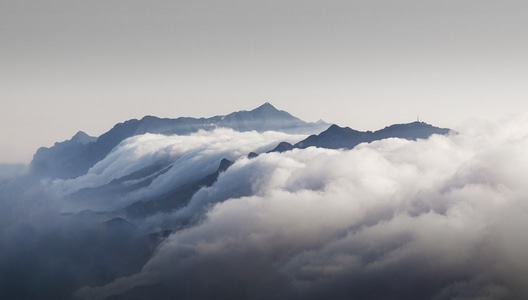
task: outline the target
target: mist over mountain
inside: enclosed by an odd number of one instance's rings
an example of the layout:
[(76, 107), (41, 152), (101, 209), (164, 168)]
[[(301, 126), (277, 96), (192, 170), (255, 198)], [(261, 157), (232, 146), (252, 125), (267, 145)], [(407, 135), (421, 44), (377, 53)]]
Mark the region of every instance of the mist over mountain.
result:
[(145, 116), (141, 120), (133, 119), (117, 124), (111, 129), (97, 138), (91, 137), (82, 132), (77, 133), (71, 140), (57, 143), (51, 148), (40, 148), (35, 155), (30, 165), (33, 172), (46, 177), (66, 179), (76, 177), (85, 173), (91, 167), (111, 152), (114, 147), (127, 138), (147, 133), (170, 135), (174, 134), (187, 135), (202, 130), (212, 130), (216, 128), (229, 128), (239, 131), (255, 131), (260, 132), (273, 130), (281, 132), (303, 134), (320, 132), (331, 125), (323, 122), (311, 123), (305, 122), (284, 111), (279, 110), (267, 102), (251, 111), (242, 111), (234, 112), (224, 116), (216, 116), (209, 118), (200, 118), (180, 117), (175, 119), (161, 118), (150, 116)]
[(472, 120), (452, 131), (421, 122), (390, 125), (378, 131), (363, 132), (336, 125), (307, 123), (266, 103), (257, 109), (204, 119), (190, 118), (162, 119), (151, 117), (121, 123), (96, 139), (80, 131), (70, 140), (37, 150), (30, 169), (0, 165), (0, 174), (4, 174), (0, 188), (0, 299), (410, 299), (523, 299), (528, 297), (527, 280), (526, 201), (528, 193), (524, 178), (528, 177), (528, 114), (520, 114), (497, 123)]

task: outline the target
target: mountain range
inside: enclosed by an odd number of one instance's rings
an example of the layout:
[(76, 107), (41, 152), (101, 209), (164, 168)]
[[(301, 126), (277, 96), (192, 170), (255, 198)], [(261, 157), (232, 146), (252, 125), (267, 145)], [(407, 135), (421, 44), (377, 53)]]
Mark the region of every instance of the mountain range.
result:
[(311, 135), (307, 138), (292, 145), (286, 142), (282, 142), (269, 152), (282, 152), (297, 148), (303, 149), (310, 147), (318, 147), (330, 149), (351, 149), (361, 143), (367, 143), (388, 138), (400, 138), (409, 140), (426, 139), (434, 134), (444, 135), (449, 133), (451, 129), (443, 128), (439, 128), (423, 122), (416, 121), (408, 124), (397, 124), (389, 126), (377, 131), (359, 131), (346, 127), (341, 127), (337, 125), (332, 125), (326, 130), (318, 134)]
[(30, 166), (33, 173), (46, 177), (65, 179), (73, 178), (81, 175), (111, 152), (114, 147), (127, 138), (147, 133), (170, 135), (187, 135), (202, 130), (211, 130), (222, 127), (229, 128), (239, 131), (255, 131), (260, 132), (273, 130), (282, 132), (303, 134), (320, 132), (330, 125), (322, 121), (311, 123), (303, 121), (287, 112), (277, 109), (267, 102), (251, 111), (239, 111), (225, 115), (208, 118), (199, 118), (181, 117), (174, 119), (146, 116), (139, 120), (133, 119), (117, 124), (111, 129), (97, 138), (89, 136), (85, 133), (80, 131), (68, 141), (60, 142), (49, 148), (43, 147), (39, 149), (34, 156)]
[[(333, 190), (328, 178), (335, 177), (332, 182), (339, 182), (341, 163), (353, 178), (343, 182), (343, 187), (352, 189), (373, 185), (383, 193), (392, 189), (390, 180), (378, 181), (376, 176), (366, 174), (372, 167), (356, 167), (358, 161), (348, 156), (358, 144), (390, 138), (411, 140), (426, 139), (435, 134), (446, 135), (451, 130), (420, 122), (391, 125), (376, 131), (360, 131), (323, 122), (309, 123), (265, 103), (257, 108), (209, 118), (181, 118), (170, 119), (148, 116), (119, 123), (98, 138), (79, 131), (71, 139), (38, 149), (30, 165), (29, 174), (14, 191), (0, 191), (0, 196), (15, 195), (34, 197), (34, 201), (12, 201), (18, 205), (27, 204), (26, 210), (2, 209), (13, 222), (18, 221), (21, 212), (39, 226), (32, 227), (22, 224), (15, 230), (5, 230), (14, 237), (1, 245), (12, 245), (21, 241), (0, 264), (0, 269), (13, 270), (0, 285), (0, 299), (71, 299), (74, 293), (81, 299), (171, 299), (187, 288), (189, 272), (219, 269), (221, 273), (211, 275), (214, 283), (230, 277), (224, 274), (226, 255), (245, 248), (236, 245), (211, 262), (205, 260), (203, 267), (191, 265), (180, 281), (171, 271), (158, 280), (150, 281), (105, 295), (106, 285), (118, 284), (123, 278), (134, 281), (134, 275), (166, 265), (175, 270), (185, 265), (186, 260), (195, 257), (198, 250), (206, 253), (212, 249), (222, 249), (245, 230), (255, 231), (241, 240), (253, 244), (247, 249), (255, 249), (259, 254), (238, 265), (244, 275), (273, 266), (289, 250), (264, 253), (259, 252), (263, 245), (279, 245), (299, 236), (321, 234), (323, 242), (329, 235), (319, 228), (309, 229), (314, 224), (327, 229), (325, 220), (336, 215), (336, 222), (350, 220), (346, 228), (354, 228), (353, 218), (339, 217), (339, 213), (317, 215), (316, 211), (325, 211), (328, 202), (338, 196), (347, 199), (339, 202), (338, 211), (356, 211), (361, 197), (354, 198), (347, 192)], [(185, 240), (186, 234), (211, 223), (211, 229), (199, 234), (196, 248), (191, 240)], [(220, 236), (227, 230), (225, 242), (201, 248), (201, 241)], [(375, 216), (381, 225), (393, 215), (373, 209), (365, 218)], [(215, 288), (207, 287), (203, 299), (217, 298)], [(156, 265), (156, 258), (173, 252), (177, 251), (166, 262)], [(262, 234), (258, 227), (276, 226), (280, 230)], [(298, 258), (306, 254), (312, 241), (301, 246)], [(224, 299), (244, 299), (256, 297), (234, 297), (229, 290)], [(203, 274), (197, 273), (192, 282), (203, 283)], [(194, 299), (197, 289), (193, 288), (186, 299)], [(249, 284), (261, 283), (263, 278), (251, 278)], [(99, 297), (92, 296), (91, 291), (104, 293)], [(297, 220), (287, 221), (296, 214), (302, 216)], [(297, 231), (287, 231), (301, 223)], [(255, 263), (258, 267), (246, 267), (247, 263)], [(293, 235), (281, 240), (284, 233)], [(338, 152), (324, 149), (344, 149)], [(46, 232), (39, 227), (52, 228)], [(254, 209), (263, 213), (251, 214)], [(32, 217), (39, 213), (44, 214), (38, 218)], [(244, 277), (236, 275), (237, 282)]]
[(281, 152), (297, 148), (306, 148), (312, 146), (331, 149), (351, 149), (361, 143), (374, 141), (392, 137), (411, 140), (425, 139), (434, 134), (446, 134), (451, 130), (444, 128), (439, 128), (423, 122), (416, 122), (391, 125), (377, 131), (360, 131), (320, 121), (313, 123), (304, 121), (285, 111), (279, 110), (267, 102), (251, 111), (238, 111), (226, 115), (203, 118), (180, 117), (175, 119), (146, 116), (139, 120), (135, 119), (116, 124), (113, 128), (98, 137), (92, 137), (81, 131), (76, 134), (69, 140), (55, 143), (51, 148), (42, 147), (37, 150), (30, 164), (32, 173), (41, 177), (69, 179), (85, 174), (90, 168), (103, 159), (118, 145), (127, 138), (148, 133), (168, 135), (188, 135), (201, 130), (212, 130), (216, 128), (230, 128), (237, 131), (278, 131), (287, 133), (306, 134), (312, 134), (305, 139), (293, 144), (286, 142), (279, 143), (276, 147), (268, 152)]
[[(246, 153), (247, 158), (253, 158), (264, 152), (284, 152), (296, 148), (301, 149), (312, 147), (331, 149), (352, 149), (357, 145), (387, 138), (401, 138), (410, 140), (425, 139), (434, 134), (446, 134), (451, 130), (444, 128), (440, 128), (421, 122), (391, 125), (377, 131), (358, 131), (350, 128), (322, 122), (312, 123), (303, 121), (286, 112), (277, 109), (268, 102), (252, 110), (235, 112), (224, 116), (217, 116), (210, 118), (190, 118), (162, 119), (148, 115), (140, 120), (133, 119), (117, 124), (110, 130), (99, 137), (92, 137), (80, 131), (67, 141), (56, 143), (52, 148), (39, 148), (31, 164), (31, 170), (35, 176), (66, 180), (87, 174), (89, 169), (102, 160), (126, 139), (148, 133), (185, 136), (201, 130), (209, 131), (222, 127), (242, 132), (247, 131), (277, 131), (289, 133), (315, 133), (293, 144), (286, 141), (279, 142), (273, 147), (264, 151)], [(157, 159), (133, 170), (96, 185), (89, 185), (67, 193), (66, 198), (80, 209), (108, 210), (108, 203), (114, 203), (118, 199), (125, 199), (130, 195), (146, 189), (153, 190), (152, 183), (178, 167), (178, 162), (164, 159)], [(133, 218), (143, 217), (161, 212), (169, 212), (185, 206), (195, 193), (203, 187), (211, 186), (217, 179), (220, 173), (228, 169), (237, 157), (219, 157), (212, 167), (194, 179), (182, 180), (152, 194), (128, 203), (111, 206), (112, 215)]]

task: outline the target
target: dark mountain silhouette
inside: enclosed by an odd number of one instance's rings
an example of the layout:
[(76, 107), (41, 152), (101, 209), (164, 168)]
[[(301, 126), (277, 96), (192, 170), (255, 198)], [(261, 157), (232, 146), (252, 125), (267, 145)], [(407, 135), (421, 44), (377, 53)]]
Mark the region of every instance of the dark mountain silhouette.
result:
[(248, 159), (250, 159), (254, 158), (258, 156), (258, 154), (254, 152), (250, 152), (247, 156)]
[(291, 143), (285, 142), (281, 142), (273, 149), (269, 151), (268, 152), (268, 153), (273, 152), (283, 152), (292, 150), (294, 147)]
[(56, 144), (50, 148), (40, 148), (34, 156), (31, 165), (31, 169), (34, 174), (47, 177), (65, 179), (77, 177), (87, 172), (89, 168), (105, 157), (114, 147), (127, 138), (146, 133), (188, 135), (201, 129), (210, 130), (220, 127), (231, 128), (238, 131), (249, 131), (253, 130), (261, 132), (271, 130), (293, 133), (316, 133), (328, 128), (329, 124), (319, 121), (315, 123), (305, 122), (284, 111), (279, 110), (267, 102), (259, 107), (250, 111), (239, 111), (223, 116), (217, 116), (209, 118), (196, 118), (182, 117), (174, 119), (146, 116), (140, 120), (134, 119), (116, 125), (110, 130), (97, 138), (90, 137), (80, 131), (71, 140)]
[(316, 135), (312, 135), (305, 139), (293, 145), (283, 142), (278, 145), (270, 152), (281, 152), (288, 151), (294, 148), (306, 148), (312, 146), (330, 149), (351, 149), (361, 143), (368, 142), (390, 138), (401, 138), (410, 140), (425, 139), (434, 134), (439, 134), (443, 135), (447, 134), (451, 130), (444, 128), (439, 128), (423, 122), (411, 122), (413, 123), (391, 125), (375, 132), (369, 131), (364, 132), (355, 130), (348, 127), (340, 127), (336, 125), (332, 125), (326, 130)]

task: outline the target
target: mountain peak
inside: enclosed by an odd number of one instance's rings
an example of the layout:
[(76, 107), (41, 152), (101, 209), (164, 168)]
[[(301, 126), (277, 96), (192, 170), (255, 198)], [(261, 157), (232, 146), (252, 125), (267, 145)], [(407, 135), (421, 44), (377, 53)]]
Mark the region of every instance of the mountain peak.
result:
[(94, 137), (89, 136), (89, 135), (82, 131), (78, 131), (71, 139), (70, 141), (79, 143), (86, 144), (90, 142), (95, 141), (96, 138)]
[(253, 110), (253, 111), (262, 110), (268, 110), (268, 111), (270, 110), (277, 111), (277, 110), (273, 105), (268, 102), (265, 102), (265, 103), (258, 107)]
[(219, 172), (223, 172), (227, 170), (233, 163), (233, 162), (225, 158), (223, 158), (220, 163), (219, 166), (218, 170)]
[(326, 130), (329, 131), (338, 131), (344, 129), (344, 127), (341, 127), (335, 124), (333, 124)]

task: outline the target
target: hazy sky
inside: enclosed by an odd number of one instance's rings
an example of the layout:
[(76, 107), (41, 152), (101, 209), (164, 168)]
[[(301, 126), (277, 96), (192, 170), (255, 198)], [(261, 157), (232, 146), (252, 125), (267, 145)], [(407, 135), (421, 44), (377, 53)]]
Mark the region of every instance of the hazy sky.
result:
[(162, 117), (209, 116), (254, 108), (266, 101), (307, 121), (323, 120), (362, 130), (380, 128), (391, 123), (413, 121), (418, 113), (425, 122), (452, 128), (470, 117), (495, 118), (528, 108), (528, 4), (524, 1), (449, 1), (395, 1), (391, 0), (341, 1), (284, 0), (280, 1), (216, 1), (110, 0), (14, 1), (0, 0), (0, 162), (28, 162), (38, 146), (51, 146), (54, 142), (68, 139), (80, 129), (97, 137), (118, 122), (150, 114)]

